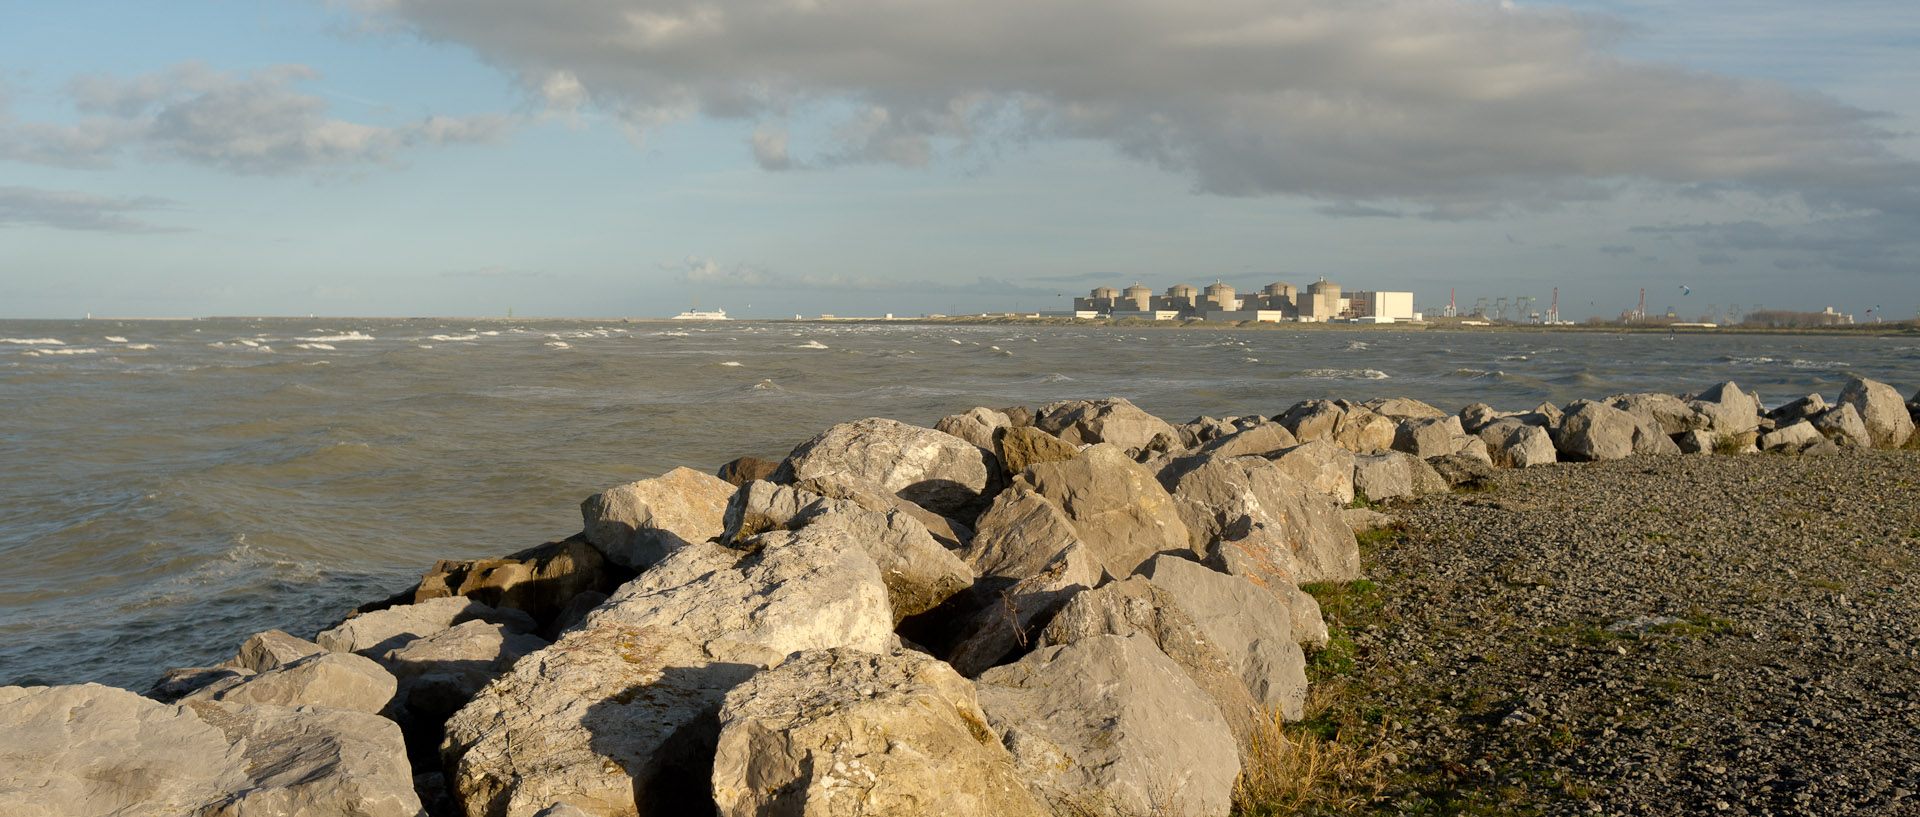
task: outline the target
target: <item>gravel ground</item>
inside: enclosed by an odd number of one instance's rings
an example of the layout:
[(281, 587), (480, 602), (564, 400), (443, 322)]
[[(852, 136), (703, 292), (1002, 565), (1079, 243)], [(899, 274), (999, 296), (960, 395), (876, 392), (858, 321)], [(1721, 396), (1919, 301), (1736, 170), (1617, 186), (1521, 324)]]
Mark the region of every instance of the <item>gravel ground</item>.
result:
[(1323, 718), (1365, 727), (1389, 756), (1387, 789), (1371, 808), (1381, 813), (1693, 815), (1920, 815), (1920, 493), (1920, 451), (1851, 451), (1827, 458), (1768, 455), (1646, 458), (1501, 472), (1482, 490), (1441, 496), (1387, 509), (1405, 529), (1368, 544), (1369, 581), (1334, 590), (1328, 610), (1345, 637), (1314, 663), (1332, 704)]

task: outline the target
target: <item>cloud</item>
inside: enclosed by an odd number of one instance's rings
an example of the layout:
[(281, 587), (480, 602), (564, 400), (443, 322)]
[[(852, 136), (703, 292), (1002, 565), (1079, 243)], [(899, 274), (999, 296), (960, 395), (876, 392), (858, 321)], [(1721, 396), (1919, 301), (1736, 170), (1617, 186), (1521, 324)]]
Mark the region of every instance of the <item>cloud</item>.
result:
[(752, 140), (753, 154), (759, 165), (765, 170), (786, 170), (792, 168), (793, 164), (788, 152), (788, 134), (785, 130), (765, 125), (755, 127)]
[(1630, 229), (1635, 233), (1674, 236), (1714, 255), (1755, 254), (1771, 257), (1773, 266), (1784, 270), (1817, 269), (1903, 278), (1913, 275), (1913, 259), (1920, 256), (1920, 217), (1908, 212), (1892, 210), (1828, 217), (1797, 224), (1779, 225), (1754, 220), (1637, 226)]
[(1617, 257), (1629, 254), (1636, 252), (1636, 247), (1629, 245), (1609, 245), (1600, 247), (1598, 251), (1602, 253)]
[(552, 274), (533, 270), (510, 268), (495, 265), (473, 269), (450, 270), (439, 273), (443, 277), (486, 279), (528, 279), (551, 278)]
[(82, 118), (71, 124), (0, 120), (0, 158), (72, 168), (108, 168), (129, 152), (146, 159), (189, 162), (241, 174), (279, 174), (356, 165), (395, 165), (404, 151), (414, 147), (498, 141), (518, 122), (503, 113), (461, 118), (438, 115), (398, 126), (361, 123), (327, 116), (329, 104), (324, 97), (298, 92), (295, 85), (319, 79), (319, 73), (303, 65), (285, 65), (243, 73), (216, 71), (199, 62), (184, 62), (160, 72), (123, 79), (104, 74), (74, 77), (62, 89)]
[(177, 202), (157, 197), (112, 198), (71, 191), (60, 191), (21, 187), (0, 187), (0, 229), (23, 226), (38, 226), (69, 230), (132, 233), (174, 232), (179, 229), (154, 225), (130, 214), (144, 211), (167, 210), (177, 207)]
[(1781, 84), (1626, 61), (1607, 50), (1630, 33), (1620, 22), (1556, 9), (1461, 0), (1211, 0), (1191, 4), (1146, 0), (976, 0), (944, 3), (885, 0), (580, 0), (558, 5), (499, 0), (355, 0), (376, 21), (470, 48), (552, 100), (556, 83), (576, 105), (588, 102), (644, 128), (698, 115), (753, 121), (827, 121), (805, 144), (773, 145), (772, 133), (755, 129), (752, 144), (763, 165), (926, 164), (994, 142), (1042, 138), (1088, 139), (1191, 179), (1196, 190), (1223, 195), (1298, 195), (1330, 201), (1400, 203), (1440, 219), (1463, 219), (1609, 197), (1623, 185), (1649, 182), (1704, 191), (1729, 187), (1812, 197), (1856, 207), (1863, 191), (1896, 190), (1912, 198), (1920, 170), (1886, 146), (1890, 136), (1873, 114)]
[(1004, 295), (1053, 296), (1061, 294), (1058, 287), (1031, 286), (1033, 282), (1048, 283), (1110, 279), (1112, 275), (1101, 273), (1035, 277), (1025, 282), (982, 276), (972, 281), (928, 281), (836, 274), (823, 275), (782, 273), (751, 264), (727, 265), (707, 257), (689, 255), (682, 259), (661, 263), (660, 268), (674, 273), (680, 283), (724, 289), (785, 290), (857, 290), (865, 293), (888, 292), (905, 292), (917, 295)]
[(1726, 253), (1718, 252), (1713, 253), (1703, 253), (1697, 256), (1698, 263), (1704, 266), (1712, 266), (1731, 265), (1737, 263), (1737, 259), (1733, 256)]

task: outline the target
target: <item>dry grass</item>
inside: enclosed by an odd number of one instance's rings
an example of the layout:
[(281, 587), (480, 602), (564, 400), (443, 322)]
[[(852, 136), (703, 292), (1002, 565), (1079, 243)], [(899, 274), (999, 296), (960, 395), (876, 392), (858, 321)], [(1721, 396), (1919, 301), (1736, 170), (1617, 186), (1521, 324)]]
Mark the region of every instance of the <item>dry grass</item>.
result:
[(1389, 779), (1388, 752), (1378, 732), (1355, 722), (1341, 723), (1327, 721), (1329, 705), (1339, 692), (1321, 685), (1309, 699), (1307, 719), (1297, 724), (1286, 723), (1277, 711), (1267, 711), (1256, 726), (1234, 794), (1234, 814), (1250, 816), (1358, 813), (1377, 800)]

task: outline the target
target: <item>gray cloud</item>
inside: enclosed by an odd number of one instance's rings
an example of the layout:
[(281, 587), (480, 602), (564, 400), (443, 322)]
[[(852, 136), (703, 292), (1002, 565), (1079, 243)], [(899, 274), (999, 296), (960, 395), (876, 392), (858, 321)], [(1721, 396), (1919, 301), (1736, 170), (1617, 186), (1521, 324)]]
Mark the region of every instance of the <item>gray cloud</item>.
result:
[(140, 212), (173, 209), (178, 203), (158, 197), (112, 198), (71, 191), (61, 191), (22, 187), (0, 187), (0, 227), (38, 226), (72, 230), (130, 233), (174, 232), (179, 229), (151, 224), (131, 214)]
[(1887, 148), (1888, 134), (1868, 112), (1783, 85), (1625, 61), (1606, 51), (1627, 29), (1616, 22), (1559, 10), (1460, 0), (1216, 0), (1202, 4), (1136, 0), (978, 0), (956, 3), (581, 0), (560, 5), (501, 0), (350, 0), (383, 24), (410, 27), (426, 39), (464, 44), (537, 91), (564, 88), (570, 104), (594, 104), (644, 128), (700, 114), (765, 122), (830, 120), (818, 138), (775, 146), (756, 130), (755, 153), (769, 167), (879, 162), (918, 166), (992, 142), (1045, 137), (1091, 139), (1191, 179), (1199, 191), (1228, 195), (1291, 194), (1339, 202), (1400, 202), (1437, 219), (1462, 219), (1608, 197), (1622, 185), (1649, 182), (1705, 192), (1731, 187), (1855, 204), (1868, 191), (1895, 190), (1912, 199), (1920, 170)]
[(1599, 252), (1607, 254), (1615, 257), (1635, 253), (1636, 247), (1629, 245), (1607, 245), (1599, 248)]
[(782, 273), (751, 264), (727, 265), (710, 258), (690, 254), (683, 259), (662, 263), (661, 269), (674, 273), (680, 283), (727, 289), (781, 290), (856, 290), (864, 293), (887, 292), (909, 292), (919, 295), (1000, 295), (1053, 296), (1062, 294), (1058, 287), (1039, 287), (1030, 285), (1035, 282), (1053, 283), (1111, 279), (1111, 274), (1099, 273), (1035, 277), (1026, 282), (981, 276), (970, 282), (925, 281), (836, 274), (824, 275)]
[(1912, 276), (1914, 257), (1920, 257), (1920, 217), (1904, 211), (1890, 210), (1829, 217), (1792, 225), (1775, 225), (1754, 220), (1632, 227), (1630, 232), (1679, 237), (1712, 254), (1754, 253), (1770, 256), (1774, 267), (1785, 270), (1818, 269), (1889, 276)]
[(105, 75), (76, 76), (62, 89), (77, 111), (86, 116), (73, 124), (0, 120), (0, 158), (81, 169), (111, 167), (121, 155), (133, 152), (150, 159), (184, 161), (244, 174), (279, 174), (331, 167), (397, 163), (401, 152), (411, 147), (494, 141), (504, 136), (517, 120), (499, 113), (463, 118), (435, 116), (397, 127), (360, 123), (327, 116), (329, 104), (323, 97), (297, 92), (295, 84), (320, 78), (307, 66), (287, 65), (245, 73), (219, 72), (199, 62), (186, 62), (160, 72), (123, 79)]
[(1733, 256), (1722, 252), (1715, 252), (1713, 253), (1704, 253), (1697, 256), (1698, 263), (1704, 266), (1710, 266), (1731, 265), (1737, 263), (1737, 259)]

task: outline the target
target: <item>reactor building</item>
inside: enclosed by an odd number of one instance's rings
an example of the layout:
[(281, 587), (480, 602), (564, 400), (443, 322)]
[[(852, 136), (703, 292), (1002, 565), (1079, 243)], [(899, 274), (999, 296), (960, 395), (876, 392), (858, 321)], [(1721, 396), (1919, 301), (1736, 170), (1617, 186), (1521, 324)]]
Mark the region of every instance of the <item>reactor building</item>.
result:
[(1169, 287), (1163, 295), (1154, 295), (1151, 290), (1136, 283), (1122, 291), (1105, 286), (1093, 288), (1088, 296), (1073, 298), (1073, 316), (1079, 318), (1140, 318), (1152, 320), (1269, 321), (1389, 323), (1422, 319), (1414, 310), (1412, 292), (1358, 291), (1343, 295), (1340, 285), (1322, 279), (1308, 285), (1304, 291), (1284, 282), (1269, 283), (1257, 294), (1239, 295), (1234, 287), (1218, 281), (1200, 290), (1183, 283)]

